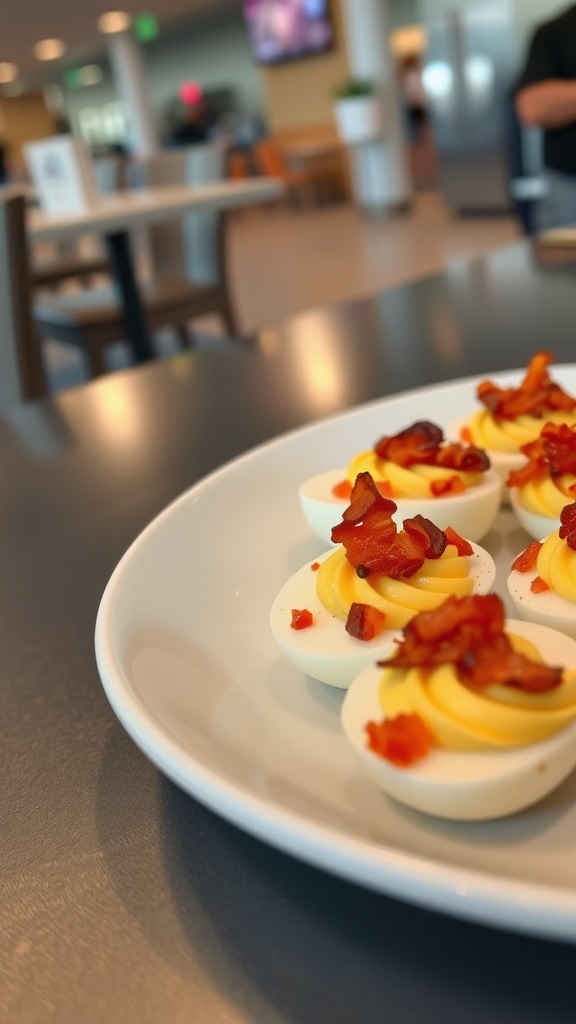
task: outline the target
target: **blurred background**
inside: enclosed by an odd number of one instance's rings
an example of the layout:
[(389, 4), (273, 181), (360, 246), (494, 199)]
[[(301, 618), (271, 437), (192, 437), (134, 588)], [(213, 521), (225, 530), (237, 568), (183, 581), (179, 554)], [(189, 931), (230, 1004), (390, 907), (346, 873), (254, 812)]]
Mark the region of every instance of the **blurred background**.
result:
[[(30, 185), (26, 144), (69, 132), (88, 149), (97, 186), (103, 194), (147, 183), (145, 168), (161, 157), (198, 146), (216, 146), (225, 154), (224, 177), (235, 180), (264, 176), (281, 178), (286, 196), (276, 203), (247, 205), (232, 216), (226, 240), (238, 332), (246, 333), (280, 321), (304, 309), (359, 297), (444, 269), (451, 262), (476, 256), (533, 231), (532, 211), (543, 187), (540, 129), (521, 127), (514, 109), (514, 90), (535, 25), (566, 7), (553, 0), (165, 0), (141, 10), (141, 0), (126, 0), (121, 11), (104, 11), (102, 1), (20, 0), (4, 19), (0, 48), (0, 178), (4, 184)], [(54, 253), (36, 246), (35, 259), (42, 262)], [(70, 278), (49, 287), (78, 287)], [(58, 346), (48, 352), (57, 367)]]

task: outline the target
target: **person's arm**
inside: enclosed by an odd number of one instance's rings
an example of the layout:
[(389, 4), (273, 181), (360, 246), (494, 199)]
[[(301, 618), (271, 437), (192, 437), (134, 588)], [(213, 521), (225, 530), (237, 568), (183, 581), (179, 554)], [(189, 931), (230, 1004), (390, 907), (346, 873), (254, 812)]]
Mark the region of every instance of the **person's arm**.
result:
[(553, 78), (548, 80), (527, 85), (520, 89), (516, 96), (516, 108), (519, 119), (527, 127), (559, 128), (576, 121), (576, 80), (559, 79)]

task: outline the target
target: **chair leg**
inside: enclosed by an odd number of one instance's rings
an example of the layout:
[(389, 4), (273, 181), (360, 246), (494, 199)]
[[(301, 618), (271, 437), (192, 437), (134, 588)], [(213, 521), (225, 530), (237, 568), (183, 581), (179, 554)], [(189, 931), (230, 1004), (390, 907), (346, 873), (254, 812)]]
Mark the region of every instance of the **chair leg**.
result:
[(108, 374), (108, 368), (105, 361), (102, 347), (97, 343), (92, 343), (89, 341), (86, 347), (86, 352), (92, 376), (94, 378)]

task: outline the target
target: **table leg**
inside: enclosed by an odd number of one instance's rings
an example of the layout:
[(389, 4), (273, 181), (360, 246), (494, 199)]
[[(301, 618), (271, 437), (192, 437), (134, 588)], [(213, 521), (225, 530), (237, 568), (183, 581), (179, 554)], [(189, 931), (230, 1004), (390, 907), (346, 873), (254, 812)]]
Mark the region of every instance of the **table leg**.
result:
[(106, 242), (113, 275), (119, 288), (122, 299), (124, 319), (128, 338), (133, 347), (137, 363), (147, 362), (153, 358), (153, 349), (146, 323), (139, 290), (134, 271), (130, 248), (129, 236), (127, 232), (122, 231), (106, 235)]

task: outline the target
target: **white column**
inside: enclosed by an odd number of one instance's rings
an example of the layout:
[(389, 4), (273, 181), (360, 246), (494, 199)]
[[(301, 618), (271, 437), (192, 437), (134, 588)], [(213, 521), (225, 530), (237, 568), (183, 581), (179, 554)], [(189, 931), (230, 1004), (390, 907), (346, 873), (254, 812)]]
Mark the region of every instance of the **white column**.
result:
[(342, 11), (351, 77), (374, 80), (380, 90), (385, 113), (385, 133), (383, 137), (352, 148), (351, 152), (352, 174), (356, 197), (361, 206), (379, 210), (402, 206), (410, 201), (411, 189), (408, 173), (405, 138), (398, 87), (394, 64), (389, 45), (389, 29), (388, 0), (341, 0)]
[(127, 108), (129, 120), (129, 144), (133, 153), (144, 156), (151, 155), (158, 150), (158, 131), (155, 113), (152, 104), (146, 70), (140, 45), (129, 30), (108, 35), (108, 50), (114, 79), (119, 98)]

